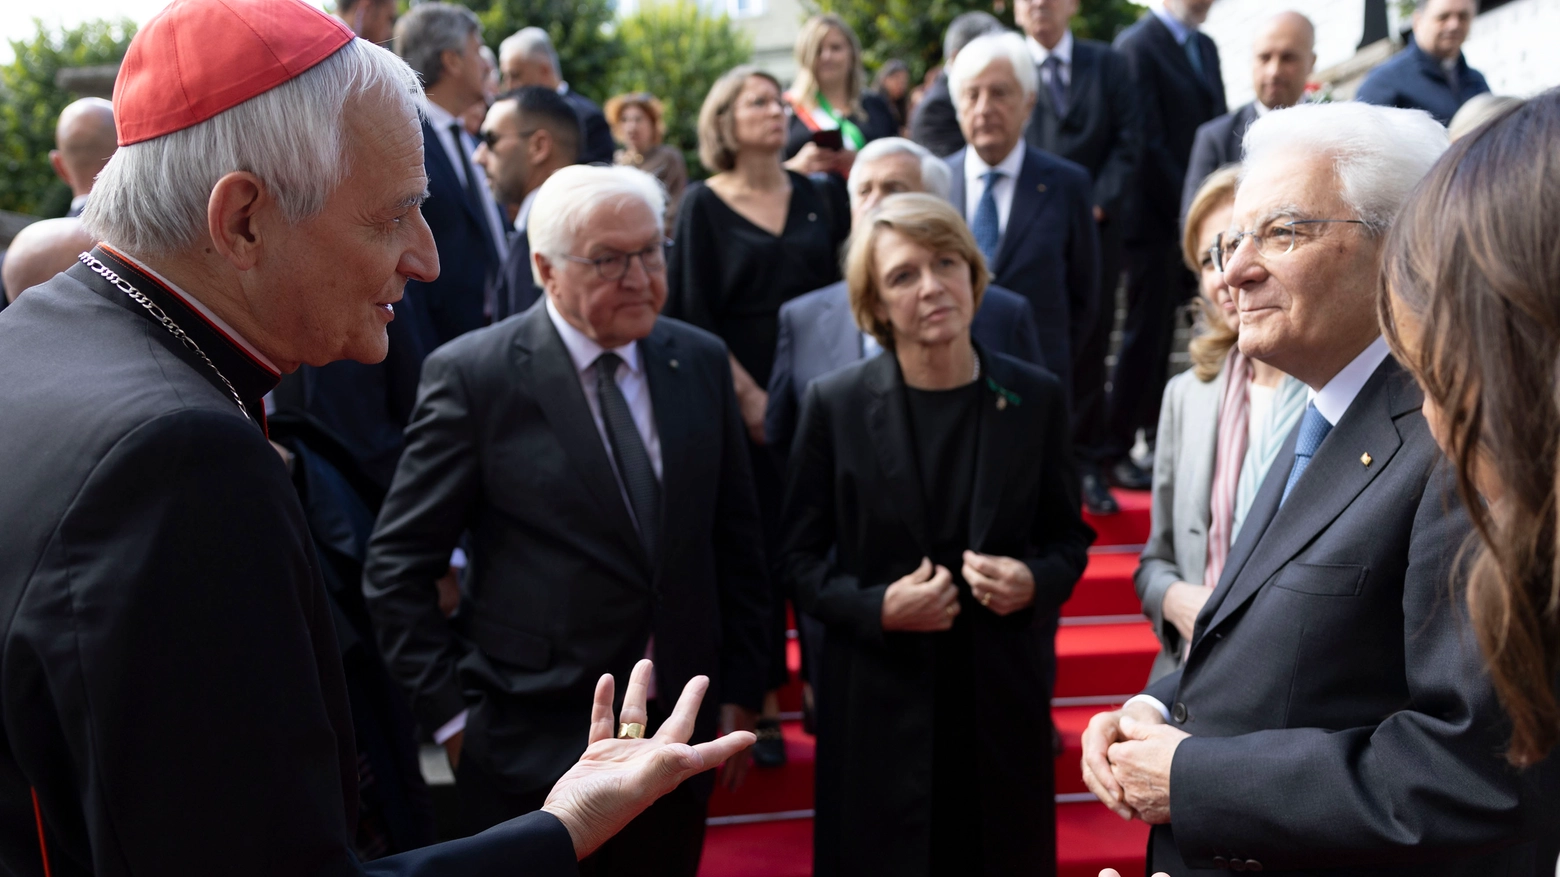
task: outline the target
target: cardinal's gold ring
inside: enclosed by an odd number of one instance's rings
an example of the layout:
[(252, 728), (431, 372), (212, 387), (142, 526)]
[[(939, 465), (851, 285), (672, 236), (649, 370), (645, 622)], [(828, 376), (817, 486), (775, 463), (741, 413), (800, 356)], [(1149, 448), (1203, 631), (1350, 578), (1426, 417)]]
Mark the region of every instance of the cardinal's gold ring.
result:
[(625, 722), (620, 724), (619, 731), (617, 735), (618, 739), (639, 739), (644, 737), (645, 733), (645, 724), (634, 722)]

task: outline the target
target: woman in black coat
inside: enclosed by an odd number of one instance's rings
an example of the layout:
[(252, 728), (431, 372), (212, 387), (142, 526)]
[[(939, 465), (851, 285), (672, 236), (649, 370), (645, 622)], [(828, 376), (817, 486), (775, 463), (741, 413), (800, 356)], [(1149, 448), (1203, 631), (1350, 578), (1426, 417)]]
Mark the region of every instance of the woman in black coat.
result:
[(827, 625), (818, 714), (815, 875), (1042, 875), (1055, 873), (1054, 810), (1049, 702), (1058, 611), (1082, 573), (1093, 533), (1081, 520), (1062, 386), (1051, 374), (972, 344), (968, 326), (989, 276), (961, 215), (941, 199), (919, 194), (890, 196), (852, 237), (846, 264), (853, 313), (887, 352), (815, 382), (807, 391), (787, 481), (783, 568), (801, 606)]

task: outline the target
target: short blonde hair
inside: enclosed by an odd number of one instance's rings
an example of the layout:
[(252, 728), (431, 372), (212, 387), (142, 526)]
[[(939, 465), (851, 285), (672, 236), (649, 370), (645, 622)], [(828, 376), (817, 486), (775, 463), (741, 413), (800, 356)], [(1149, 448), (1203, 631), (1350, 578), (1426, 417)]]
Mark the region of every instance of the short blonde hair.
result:
[(902, 193), (886, 197), (853, 232), (847, 245), (845, 272), (851, 309), (857, 325), (875, 338), (885, 350), (894, 350), (893, 326), (877, 318), (876, 309), (881, 300), (876, 273), (875, 245), (881, 230), (891, 230), (934, 252), (958, 253), (969, 265), (972, 290), (972, 313), (978, 310), (990, 277), (985, 261), (963, 217), (946, 200), (922, 193)]
[[(1198, 230), (1208, 216), (1218, 208), (1233, 202), (1240, 171), (1239, 164), (1228, 164), (1209, 175), (1200, 186), (1189, 205), (1183, 228), (1182, 253), (1186, 266), (1196, 275), (1200, 275), (1202, 253), (1199, 249)], [(1199, 296), (1201, 314), (1198, 330), (1187, 347), (1196, 377), (1203, 382), (1212, 381), (1217, 375), (1229, 351), (1238, 340), (1238, 331), (1229, 328), (1222, 313), (1204, 297)]]
[(749, 79), (756, 78), (766, 80), (774, 86), (778, 95), (782, 87), (774, 76), (753, 65), (741, 65), (730, 70), (714, 83), (707, 95), (699, 113), (697, 131), (700, 162), (713, 174), (732, 170), (739, 147), (736, 141), (734, 111), (737, 99)]
[(845, 37), (852, 50), (852, 69), (846, 84), (848, 106), (833, 108), (842, 115), (856, 115), (861, 112), (860, 97), (865, 88), (865, 74), (862, 62), (862, 49), (858, 38), (853, 29), (839, 16), (832, 14), (821, 14), (810, 17), (803, 25), (797, 37), (794, 54), (797, 70), (790, 93), (793, 100), (809, 106), (814, 105), (820, 87), (816, 74), (816, 67), (824, 41), (831, 30), (837, 30)]

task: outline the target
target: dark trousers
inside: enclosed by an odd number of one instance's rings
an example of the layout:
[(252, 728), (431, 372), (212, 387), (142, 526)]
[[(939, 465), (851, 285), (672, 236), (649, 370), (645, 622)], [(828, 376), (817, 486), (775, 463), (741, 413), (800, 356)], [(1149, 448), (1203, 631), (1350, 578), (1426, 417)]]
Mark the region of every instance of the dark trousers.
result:
[(1106, 461), (1126, 458), (1139, 428), (1152, 433), (1156, 426), (1168, 370), (1178, 309), (1191, 291), (1191, 276), (1182, 263), (1178, 245), (1173, 241), (1151, 243), (1128, 242), (1125, 248), (1127, 311), (1120, 352), (1115, 365), (1109, 402), (1108, 437), (1102, 456)]
[[(708, 800), (712, 787), (710, 773), (690, 779), (660, 799), (579, 865), (581, 877), (696, 877), (702, 855)], [(505, 821), (541, 808), (550, 789), (517, 794), (506, 790), (492, 773), (464, 758), (455, 773), (462, 831), (472, 835)], [(659, 708), (659, 701), (651, 701), (649, 733), (653, 733), (666, 718), (666, 712)]]
[(1108, 226), (1100, 227), (1101, 267), (1099, 296), (1093, 328), (1081, 340), (1073, 355), (1072, 424), (1075, 457), (1085, 465), (1107, 463), (1106, 450), (1110, 443), (1108, 424), (1107, 369), (1111, 332), (1114, 326), (1117, 288), (1121, 278), (1123, 246), (1119, 232)]

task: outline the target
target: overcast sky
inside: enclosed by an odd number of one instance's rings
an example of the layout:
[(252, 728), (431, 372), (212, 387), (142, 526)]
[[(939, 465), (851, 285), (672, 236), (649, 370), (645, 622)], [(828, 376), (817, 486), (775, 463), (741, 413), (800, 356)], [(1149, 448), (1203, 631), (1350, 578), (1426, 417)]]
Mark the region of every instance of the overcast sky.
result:
[[(76, 25), (95, 18), (128, 18), (141, 25), (167, 4), (170, 0), (3, 0), (0, 4), (0, 64), (8, 63), (15, 58), (9, 41), (29, 39), (35, 32), (33, 18), (40, 18), (52, 29)], [(323, 0), (309, 0), (315, 5), (323, 7)]]

